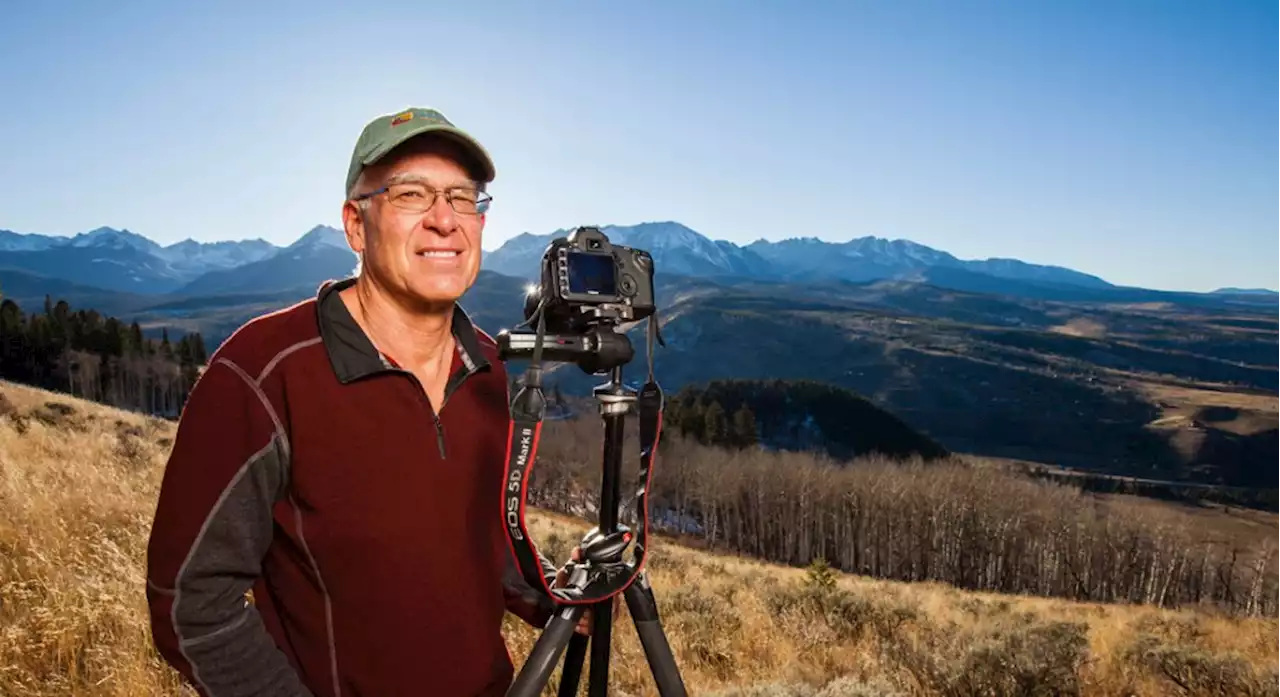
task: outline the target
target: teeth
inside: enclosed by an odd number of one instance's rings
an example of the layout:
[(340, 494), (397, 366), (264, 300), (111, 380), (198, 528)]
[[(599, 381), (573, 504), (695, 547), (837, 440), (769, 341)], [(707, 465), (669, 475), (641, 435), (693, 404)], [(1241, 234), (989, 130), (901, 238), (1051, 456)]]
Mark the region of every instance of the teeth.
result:
[(428, 250), (430, 251), (419, 252), (418, 255), (430, 258), (451, 258), (457, 256), (459, 252), (452, 250)]

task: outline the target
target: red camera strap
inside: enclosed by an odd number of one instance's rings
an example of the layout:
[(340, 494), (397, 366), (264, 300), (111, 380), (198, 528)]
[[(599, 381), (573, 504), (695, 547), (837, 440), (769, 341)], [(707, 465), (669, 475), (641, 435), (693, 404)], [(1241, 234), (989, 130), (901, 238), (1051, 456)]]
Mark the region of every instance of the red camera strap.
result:
[(552, 588), (557, 569), (549, 567), (530, 537), (525, 518), (529, 481), (534, 468), (546, 407), (541, 388), (541, 347), (545, 325), (540, 313), (534, 354), (524, 381), (511, 404), (509, 434), (502, 500), (502, 513), (510, 548), (523, 577), (535, 588), (540, 588), (561, 604), (592, 604), (607, 600), (627, 589), (642, 573), (647, 555), (649, 536), (649, 496), (655, 459), (661, 431), (664, 395), (653, 374), (653, 342), (657, 332), (656, 315), (650, 316), (648, 333), (649, 379), (635, 397), (639, 421), (640, 463), (638, 486), (630, 498), (624, 497), (619, 501), (618, 528), (623, 541), (634, 544), (632, 560), (594, 565), (588, 560), (569, 566), (577, 572), (565, 588)]

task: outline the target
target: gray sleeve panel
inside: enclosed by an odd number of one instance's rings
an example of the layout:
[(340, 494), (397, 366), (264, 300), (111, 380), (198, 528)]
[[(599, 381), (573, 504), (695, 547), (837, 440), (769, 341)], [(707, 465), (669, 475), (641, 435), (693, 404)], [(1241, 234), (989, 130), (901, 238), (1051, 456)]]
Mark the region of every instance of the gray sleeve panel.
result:
[(181, 651), (191, 665), (195, 681), (208, 697), (245, 697), (267, 695), (286, 697), (313, 697), (274, 642), (255, 607), (244, 598), (261, 572), (260, 562), (271, 542), (273, 527), (272, 508), (278, 492), (284, 484), (284, 466), (279, 439), (275, 437), (243, 464), (211, 510), (177, 575), (172, 616)]
[[(524, 596), (531, 592), (536, 592), (534, 587), (530, 585), (521, 572), (514, 559), (508, 554), (502, 578), (504, 588), (512, 594)], [(545, 557), (539, 554), (539, 558), (542, 568), (542, 574), (547, 580), (548, 586), (554, 581), (557, 570)]]
[[(551, 597), (540, 588), (533, 587), (525, 580), (513, 558), (509, 556), (502, 578), (503, 587), (508, 609), (534, 626), (541, 627), (555, 610), (555, 604)], [(556, 570), (546, 558), (539, 555), (548, 586), (554, 582)]]

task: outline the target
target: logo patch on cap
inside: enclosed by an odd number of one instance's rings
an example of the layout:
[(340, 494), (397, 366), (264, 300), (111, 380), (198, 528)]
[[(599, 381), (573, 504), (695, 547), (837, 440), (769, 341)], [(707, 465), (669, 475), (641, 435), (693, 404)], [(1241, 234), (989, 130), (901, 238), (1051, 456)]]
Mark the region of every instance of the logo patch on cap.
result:
[(414, 113), (411, 111), (406, 111), (396, 116), (392, 121), (391, 126), (397, 126), (407, 122), (414, 118)]

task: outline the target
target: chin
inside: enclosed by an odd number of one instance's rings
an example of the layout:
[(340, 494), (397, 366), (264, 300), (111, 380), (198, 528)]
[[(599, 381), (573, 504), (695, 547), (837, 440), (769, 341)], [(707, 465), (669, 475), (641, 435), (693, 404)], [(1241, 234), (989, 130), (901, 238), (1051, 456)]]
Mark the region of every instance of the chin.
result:
[(412, 283), (406, 289), (411, 297), (426, 306), (434, 306), (456, 302), (465, 294), (470, 285), (463, 278), (457, 279), (432, 279), (426, 282)]

